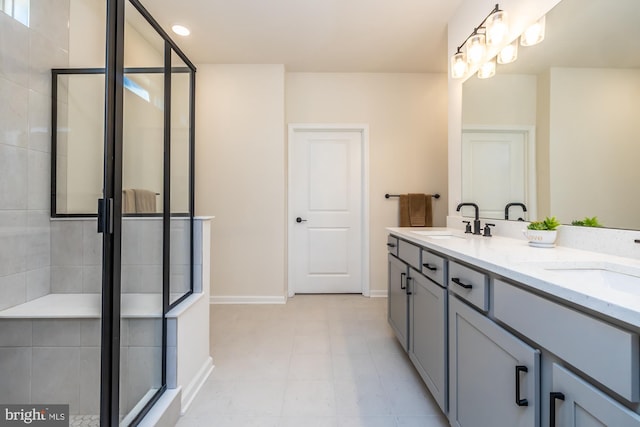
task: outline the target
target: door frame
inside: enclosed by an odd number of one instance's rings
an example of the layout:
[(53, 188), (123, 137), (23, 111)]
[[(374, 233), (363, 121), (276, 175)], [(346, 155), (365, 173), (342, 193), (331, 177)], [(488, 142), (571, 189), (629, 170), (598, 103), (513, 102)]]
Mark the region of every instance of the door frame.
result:
[[(460, 154), (462, 159), (463, 141), (463, 134), (468, 133), (520, 133), (524, 135), (525, 139), (525, 153), (527, 157), (527, 169), (526, 173), (527, 193), (528, 197), (527, 204), (527, 208), (530, 214), (529, 219), (537, 217), (537, 200), (538, 196), (537, 191), (537, 171), (536, 148), (536, 126), (505, 125), (462, 125), (461, 146)], [(462, 195), (462, 186), (463, 180), (461, 175), (460, 182), (460, 195)]]
[(288, 124), (287, 186), (287, 295), (292, 298), (295, 294), (295, 288), (292, 280), (293, 276), (293, 256), (292, 252), (293, 244), (293, 231), (295, 214), (292, 202), (293, 198), (292, 189), (290, 182), (292, 175), (293, 145), (295, 132), (307, 132), (312, 131), (329, 132), (355, 131), (360, 133), (361, 153), (361, 216), (360, 220), (362, 241), (361, 248), (361, 261), (362, 295), (370, 297), (370, 277), (369, 260), (370, 248), (369, 225), (369, 124)]

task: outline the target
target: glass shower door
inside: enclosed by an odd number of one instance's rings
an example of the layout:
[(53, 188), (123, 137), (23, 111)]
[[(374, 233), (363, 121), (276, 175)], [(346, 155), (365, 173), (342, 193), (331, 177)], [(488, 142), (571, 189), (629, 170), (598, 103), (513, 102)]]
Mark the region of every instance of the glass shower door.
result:
[(163, 295), (165, 247), (169, 244), (164, 224), (166, 151), (165, 146), (165, 41), (134, 7), (128, 3), (125, 12), (124, 45), (124, 74), (122, 154), (122, 231), (120, 385), (120, 425), (130, 425), (147, 405), (160, 393), (164, 383), (164, 312)]

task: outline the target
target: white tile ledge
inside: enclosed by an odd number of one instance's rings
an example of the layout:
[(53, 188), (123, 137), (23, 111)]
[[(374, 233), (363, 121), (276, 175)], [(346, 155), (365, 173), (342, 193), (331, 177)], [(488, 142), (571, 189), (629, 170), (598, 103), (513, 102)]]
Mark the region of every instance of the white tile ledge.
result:
[[(101, 294), (49, 294), (25, 303), (0, 311), (0, 319), (42, 319), (46, 318), (65, 319), (97, 319), (101, 317)], [(160, 317), (162, 302), (161, 294), (122, 294), (121, 314), (123, 318), (153, 318)]]
[[(568, 266), (589, 264), (607, 266), (614, 266), (628, 274), (632, 271), (640, 276), (640, 260), (636, 259), (558, 246), (554, 248), (534, 248), (529, 246), (526, 240), (495, 236), (490, 238), (480, 236), (466, 235), (466, 239), (432, 239), (413, 233), (416, 229), (393, 227), (386, 230), (392, 234), (427, 248), (502, 276), (542, 292), (594, 311), (640, 329), (640, 288), (636, 293), (619, 292), (608, 289), (594, 287), (587, 284), (574, 282), (568, 277), (562, 278), (550, 271), (545, 269), (545, 265), (563, 263)], [(452, 233), (458, 231), (451, 228)]]

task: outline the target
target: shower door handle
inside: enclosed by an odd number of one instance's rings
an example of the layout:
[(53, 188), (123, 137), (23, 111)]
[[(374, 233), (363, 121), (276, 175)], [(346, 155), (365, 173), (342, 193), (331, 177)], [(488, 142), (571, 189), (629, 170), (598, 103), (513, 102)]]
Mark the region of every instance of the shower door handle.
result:
[(100, 233), (113, 234), (113, 199), (109, 198), (107, 199), (98, 199), (97, 226), (97, 232)]

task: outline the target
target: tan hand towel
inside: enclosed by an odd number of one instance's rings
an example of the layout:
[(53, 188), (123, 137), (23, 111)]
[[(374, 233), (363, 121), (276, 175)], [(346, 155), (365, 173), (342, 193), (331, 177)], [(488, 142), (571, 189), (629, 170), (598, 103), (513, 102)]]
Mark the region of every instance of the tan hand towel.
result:
[[(433, 223), (432, 206), (432, 195), (426, 194), (404, 194), (399, 196), (399, 227), (419, 227), (417, 226), (431, 227)], [(412, 217), (411, 202), (415, 199), (413, 207), (422, 212), (416, 212)], [(420, 206), (421, 202), (423, 207)]]
[(425, 226), (427, 227), (431, 227), (433, 226), (433, 222), (432, 203), (433, 198), (431, 194), (426, 194), (425, 197)]
[(135, 193), (134, 189), (124, 189), (122, 192), (122, 213), (136, 213)]
[(409, 216), (410, 226), (415, 227), (425, 227), (426, 209), (426, 198), (425, 194), (413, 193), (408, 194), (409, 204)]
[(405, 194), (399, 195), (399, 227), (411, 227), (409, 212), (409, 196)]
[(156, 213), (156, 193), (148, 190), (140, 189), (135, 189), (135, 204), (137, 213)]

